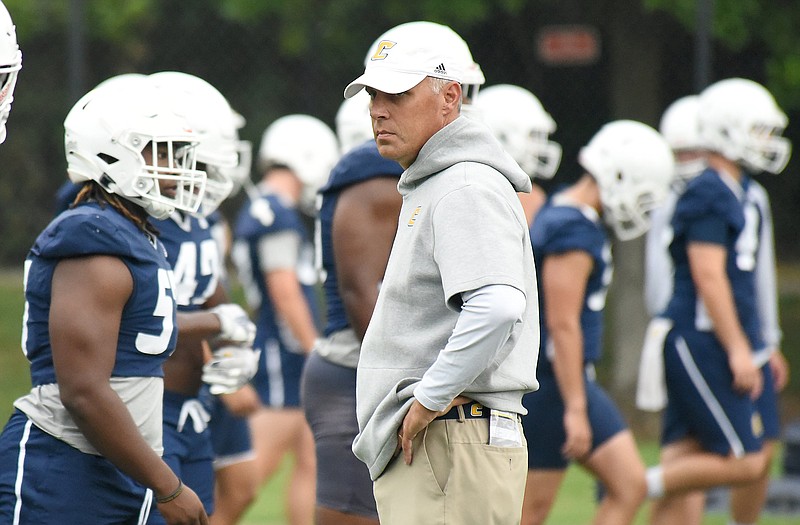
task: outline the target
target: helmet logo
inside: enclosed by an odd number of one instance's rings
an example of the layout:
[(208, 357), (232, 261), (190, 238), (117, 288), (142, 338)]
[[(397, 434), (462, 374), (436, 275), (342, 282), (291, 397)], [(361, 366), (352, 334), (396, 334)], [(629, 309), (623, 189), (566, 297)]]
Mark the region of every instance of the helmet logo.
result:
[(385, 60), (389, 55), (385, 52), (393, 47), (397, 44), (394, 41), (384, 40), (379, 43), (375, 52), (369, 60)]

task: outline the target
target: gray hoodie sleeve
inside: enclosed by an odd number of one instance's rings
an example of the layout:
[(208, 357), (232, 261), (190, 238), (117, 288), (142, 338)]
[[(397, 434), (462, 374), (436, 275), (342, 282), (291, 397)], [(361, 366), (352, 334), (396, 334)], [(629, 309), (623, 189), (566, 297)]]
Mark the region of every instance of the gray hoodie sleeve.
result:
[(488, 367), (500, 349), (508, 339), (515, 324), (521, 322), (526, 306), (526, 296), (518, 289), (505, 285), (489, 285), (473, 291), (462, 293), (463, 305), (454, 329), (445, 347), (431, 367), (426, 372), (414, 392), (414, 396), (424, 406), (430, 410), (441, 411)]

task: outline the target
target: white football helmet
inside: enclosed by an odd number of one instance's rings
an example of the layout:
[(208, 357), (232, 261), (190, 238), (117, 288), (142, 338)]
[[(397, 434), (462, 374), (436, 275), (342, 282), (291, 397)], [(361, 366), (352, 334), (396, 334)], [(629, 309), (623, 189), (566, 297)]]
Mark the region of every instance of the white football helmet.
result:
[[(238, 162), (237, 167), (229, 171), (234, 183), (233, 194), (239, 191), (245, 184), (245, 182), (250, 182), (253, 154), (252, 149), (252, 143), (248, 140), (239, 139), (237, 143), (237, 148)], [(234, 110), (234, 116), (235, 126), (237, 130), (243, 128), (246, 123), (245, 118), (240, 114)]]
[(336, 134), (339, 140), (340, 152), (344, 154), (354, 147), (362, 144), (368, 140), (374, 140), (371, 117), (369, 111), (370, 98), (366, 91), (362, 90), (352, 97), (345, 99), (338, 109), (335, 122), (336, 126)]
[(390, 29), (377, 38), (370, 47), (364, 62), (366, 66), (372, 56), (376, 54), (379, 44), (385, 40), (393, 41), (407, 39), (433, 43), (444, 48), (450, 49), (454, 56), (459, 62), (458, 69), (463, 72), (462, 93), (462, 111), (471, 112), (471, 106), (477, 99), (480, 88), (485, 82), (485, 77), (479, 65), (474, 61), (469, 47), (462, 37), (448, 26), (427, 21), (415, 21), (401, 24)]
[(663, 201), (667, 194), (674, 170), (674, 158), (669, 146), (662, 136), (652, 128), (642, 123), (629, 120), (619, 120), (604, 125), (580, 151), (578, 160), (580, 164), (597, 182), (604, 211), (604, 218), (620, 240), (630, 240), (646, 232), (650, 225), (649, 213)]
[(13, 94), (19, 72), (22, 66), (22, 55), (17, 42), (15, 27), (9, 13), (4, 4), (0, 1), (0, 143), (4, 142), (7, 134), (6, 125), (10, 112), (13, 99)]
[[(238, 128), (243, 125), (244, 119), (231, 108), (227, 100), (216, 88), (206, 81), (196, 76), (176, 71), (165, 71), (149, 75), (156, 87), (163, 90), (173, 108), (184, 116), (192, 129), (199, 136), (196, 157), (200, 168), (205, 170), (208, 176), (205, 194), (199, 210), (200, 215), (207, 216), (217, 210), (219, 206), (233, 191), (241, 174), (240, 162), (243, 160), (239, 152), (243, 147), (238, 135)], [(249, 175), (249, 164), (247, 170)]]
[(700, 134), (706, 147), (754, 172), (764, 171), (775, 174), (780, 173), (788, 162), (791, 152), (791, 142), (786, 138), (781, 136), (788, 123), (787, 117), (778, 106), (770, 93), (761, 85), (751, 80), (740, 78), (730, 78), (716, 82), (702, 91), (699, 101), (699, 118)]
[(339, 159), (339, 149), (335, 133), (324, 122), (312, 116), (303, 114), (292, 114), (281, 117), (268, 126), (263, 134), (259, 150), (259, 164), (263, 169), (272, 164), (284, 165), (291, 169), (301, 182), (303, 186), (300, 206), (306, 213), (313, 214), (315, 209), (316, 192), (327, 182), (331, 170)]
[(480, 117), (490, 128), (506, 150), (529, 176), (549, 179), (553, 177), (559, 165), (563, 151), (559, 144), (549, 139), (549, 135), (555, 131), (557, 125), (534, 94), (519, 86), (503, 84), (484, 88), (476, 104)]
[[(197, 137), (183, 117), (171, 110), (161, 91), (145, 76), (127, 74), (125, 78), (103, 83), (82, 97), (70, 111), (65, 120), (65, 150), (70, 181), (78, 183), (93, 179), (106, 190), (137, 204), (153, 217), (163, 219), (176, 209), (194, 213), (198, 209), (205, 191), (206, 173), (196, 168), (195, 152)], [(152, 160), (148, 163), (143, 154), (146, 150)], [(162, 181), (168, 191), (161, 191)], [(167, 157), (159, 160), (159, 152)]]
[(676, 165), (675, 178), (677, 183), (681, 185), (697, 175), (705, 168), (706, 162), (702, 155), (704, 148), (700, 135), (698, 118), (699, 106), (699, 96), (691, 95), (677, 99), (664, 111), (659, 126), (660, 132), (671, 148), (675, 156)]

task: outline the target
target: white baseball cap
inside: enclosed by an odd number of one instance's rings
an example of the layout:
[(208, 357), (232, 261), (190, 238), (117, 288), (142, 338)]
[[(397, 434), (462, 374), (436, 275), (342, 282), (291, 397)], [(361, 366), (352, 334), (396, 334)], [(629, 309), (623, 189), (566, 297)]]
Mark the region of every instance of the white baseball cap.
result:
[(462, 83), (466, 72), (456, 55), (457, 51), (440, 38), (417, 38), (412, 34), (403, 34), (394, 39), (384, 38), (374, 44), (363, 74), (348, 85), (344, 92), (344, 98), (350, 98), (364, 88), (369, 87), (382, 92), (392, 94), (402, 93), (413, 88), (428, 76)]

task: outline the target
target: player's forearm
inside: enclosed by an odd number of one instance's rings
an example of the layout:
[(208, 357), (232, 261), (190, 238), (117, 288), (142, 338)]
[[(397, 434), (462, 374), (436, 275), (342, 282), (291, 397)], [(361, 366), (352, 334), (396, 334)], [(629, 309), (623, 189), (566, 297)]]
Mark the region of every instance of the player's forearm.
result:
[(201, 311), (183, 312), (177, 312), (177, 323), (179, 334), (179, 338), (192, 338), (198, 341), (215, 336), (220, 332), (221, 326), (219, 318), (214, 314), (208, 311), (199, 310)]
[(724, 276), (714, 275), (702, 275), (697, 281), (698, 293), (701, 298), (711, 320), (715, 334), (728, 353), (746, 350), (751, 350), (751, 345), (739, 321), (729, 281)]
[(561, 329), (557, 328), (550, 333), (555, 351), (554, 360), (552, 364), (557, 383), (566, 411), (586, 411), (586, 397), (584, 379), (583, 341), (579, 327), (565, 327)]
[(285, 283), (280, 287), (270, 286), (270, 294), (272, 302), (279, 317), (286, 325), (295, 339), (299, 342), (304, 351), (308, 352), (312, 349), (317, 337), (317, 331), (311, 311), (299, 283), (293, 284)]

